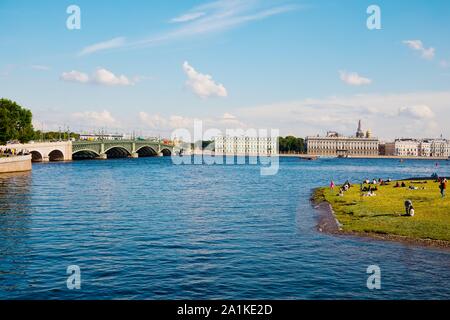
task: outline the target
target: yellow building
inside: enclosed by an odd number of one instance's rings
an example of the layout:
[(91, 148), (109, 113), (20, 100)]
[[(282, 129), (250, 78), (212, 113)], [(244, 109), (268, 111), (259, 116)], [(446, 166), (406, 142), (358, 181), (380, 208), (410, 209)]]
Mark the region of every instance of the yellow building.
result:
[(335, 132), (328, 132), (325, 137), (315, 136), (310, 136), (306, 138), (307, 149), (307, 153), (312, 155), (333, 156), (341, 156), (345, 157), (352, 156), (377, 156), (379, 153), (379, 139), (372, 137), (370, 130), (365, 133), (362, 131), (361, 122), (360, 120), (355, 137), (348, 137), (342, 136)]

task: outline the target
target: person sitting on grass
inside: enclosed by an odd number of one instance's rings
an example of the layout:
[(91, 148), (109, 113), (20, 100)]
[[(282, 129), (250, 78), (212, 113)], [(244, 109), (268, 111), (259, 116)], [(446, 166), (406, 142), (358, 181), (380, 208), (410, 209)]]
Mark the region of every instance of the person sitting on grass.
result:
[(399, 182), (397, 181), (395, 186), (393, 187), (395, 188), (399, 188), (400, 186)]
[(402, 182), (401, 185), (402, 188), (405, 188), (406, 186), (405, 182)]
[(353, 186), (351, 184), (348, 180), (344, 183), (344, 186), (347, 186), (348, 189)]
[(412, 205), (410, 206), (409, 215), (410, 217), (414, 217), (415, 213), (414, 207)]
[(369, 190), (369, 192), (365, 194), (362, 195), (365, 197), (373, 197), (377, 195), (371, 190)]
[(405, 209), (406, 213), (405, 216), (414, 216), (414, 210), (413, 205), (411, 200), (406, 200), (405, 203)]

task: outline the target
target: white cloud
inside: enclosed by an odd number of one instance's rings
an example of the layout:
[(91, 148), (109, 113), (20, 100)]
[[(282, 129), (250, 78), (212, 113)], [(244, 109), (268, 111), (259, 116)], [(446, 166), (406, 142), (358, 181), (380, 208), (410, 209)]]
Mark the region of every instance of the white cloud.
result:
[(31, 68), (38, 71), (46, 71), (50, 70), (50, 67), (43, 65), (32, 65)]
[(117, 48), (121, 47), (126, 44), (126, 39), (123, 37), (117, 37), (106, 41), (97, 43), (86, 47), (82, 49), (79, 53), (80, 56), (91, 54), (99, 51), (103, 51), (109, 49)]
[(301, 136), (323, 134), (330, 130), (335, 130), (348, 135), (355, 134), (357, 122), (360, 118), (363, 122), (364, 129), (371, 129), (374, 135), (389, 139), (397, 137), (436, 137), (442, 134), (450, 138), (450, 128), (446, 122), (450, 117), (450, 91), (442, 92), (426, 92), (391, 94), (365, 94), (317, 99), (305, 99), (297, 101), (286, 102), (236, 109), (233, 113), (243, 121), (252, 127), (273, 128), (279, 128), (282, 135), (291, 134)]
[(150, 129), (152, 133), (157, 135), (160, 134), (169, 137), (178, 129), (187, 129), (193, 136), (194, 122), (197, 121), (201, 121), (204, 133), (218, 130), (223, 133), (225, 133), (227, 129), (242, 129), (247, 128), (246, 124), (238, 120), (238, 118), (230, 114), (226, 113), (222, 116), (218, 117), (208, 117), (200, 118), (188, 117), (177, 115), (173, 115), (166, 117), (156, 114), (150, 114), (146, 112), (139, 112), (139, 121), (145, 126), (144, 130)]
[(116, 85), (121, 86), (127, 86), (135, 84), (125, 76), (123, 75), (116, 75), (110, 71), (103, 68), (98, 68), (94, 73), (92, 77), (92, 81), (95, 83), (103, 85), (114, 86)]
[(85, 73), (74, 70), (70, 72), (63, 72), (60, 78), (65, 81), (77, 82), (85, 84), (90, 83), (109, 86), (127, 86), (134, 85), (140, 78), (135, 76), (134, 80), (131, 80), (127, 77), (123, 75), (116, 75), (112, 72), (106, 69), (102, 68), (98, 68), (92, 75), (91, 77)]
[(340, 71), (340, 79), (344, 82), (349, 85), (356, 86), (367, 85), (372, 83), (372, 80), (368, 78), (360, 76), (357, 72), (352, 72)]
[(224, 113), (223, 118), (225, 120), (236, 120), (236, 116), (233, 115), (229, 113)]
[(268, 1), (250, 0), (245, 1), (237, 0), (217, 0), (194, 7), (183, 14), (170, 20), (171, 24), (175, 23), (179, 26), (170, 30), (167, 30), (157, 35), (134, 41), (126, 41), (124, 37), (117, 38), (91, 45), (81, 50), (80, 55), (85, 55), (100, 51), (122, 47), (133, 48), (146, 47), (164, 42), (213, 33), (223, 32), (251, 22), (265, 19), (269, 17), (285, 13), (299, 8), (298, 6), (290, 5), (270, 5)]
[(185, 24), (180, 28), (166, 34), (169, 38), (191, 36), (215, 32), (220, 32), (231, 29), (250, 22), (264, 19), (276, 15), (288, 12), (299, 8), (293, 5), (269, 6), (264, 6), (262, 1), (250, 0), (246, 1), (234, 0), (217, 0), (193, 8), (180, 17), (188, 17), (200, 12), (203, 13), (201, 17), (197, 17), (190, 23)]
[(228, 94), (226, 88), (221, 84), (216, 84), (210, 75), (200, 73), (195, 70), (188, 62), (184, 62), (183, 69), (188, 78), (186, 84), (195, 94), (201, 98), (205, 98), (213, 96), (222, 97), (227, 97)]
[(161, 116), (157, 114), (151, 115), (145, 112), (140, 112), (139, 114), (139, 118), (141, 122), (152, 129), (154, 129), (167, 128), (168, 124), (167, 120)]
[(170, 127), (173, 128), (189, 128), (193, 126), (194, 119), (176, 115), (173, 115), (169, 117), (169, 121), (168, 122)]
[(205, 13), (203, 12), (193, 12), (191, 13), (187, 13), (175, 18), (171, 19), (170, 22), (173, 23), (181, 23), (185, 22), (192, 21), (201, 17), (205, 15)]
[(435, 55), (435, 48), (431, 47), (430, 48), (426, 48), (421, 40), (406, 40), (402, 42), (409, 47), (411, 49), (415, 51), (419, 51), (421, 54), (422, 58), (429, 60), (433, 59)]
[(399, 115), (403, 115), (409, 117), (417, 119), (430, 119), (434, 117), (434, 114), (430, 107), (426, 105), (417, 105), (413, 106), (401, 107), (399, 110)]
[(213, 119), (212, 123), (216, 125), (215, 126), (219, 128), (232, 129), (237, 129), (235, 128), (243, 129), (248, 127), (246, 123), (240, 121), (238, 117), (232, 114), (228, 113), (224, 113), (222, 117), (218, 119)]
[[(172, 115), (168, 117), (165, 117), (158, 114), (150, 114), (146, 112), (140, 112), (139, 117), (140, 123), (144, 126), (143, 131), (152, 136), (157, 136), (172, 137), (177, 129), (184, 129), (188, 131), (188, 132), (192, 132), (194, 124), (194, 118), (185, 117), (177, 115)], [(190, 134), (188, 136), (184, 137), (187, 142), (190, 138), (187, 138)], [(176, 136), (180, 137), (179, 132)]]
[(69, 72), (63, 72), (60, 78), (61, 80), (66, 81), (72, 82), (87, 83), (89, 82), (89, 77), (87, 74), (74, 70), (73, 70)]
[(180, 128), (191, 128), (193, 125), (194, 119), (177, 115), (172, 115), (166, 118), (158, 114), (149, 114), (145, 112), (139, 112), (139, 118), (142, 123), (148, 127), (155, 130), (160, 130), (164, 131), (177, 129)]
[(116, 127), (120, 126), (118, 121), (114, 118), (110, 112), (106, 110), (100, 111), (102, 112), (90, 111), (73, 113), (72, 118), (76, 121), (83, 123), (83, 125), (89, 125), (97, 127), (112, 126)]

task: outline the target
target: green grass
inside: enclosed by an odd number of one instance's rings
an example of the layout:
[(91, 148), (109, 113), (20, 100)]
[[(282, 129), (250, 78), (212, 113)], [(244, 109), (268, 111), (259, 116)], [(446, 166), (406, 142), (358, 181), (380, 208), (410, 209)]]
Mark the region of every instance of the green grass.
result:
[[(344, 197), (338, 197), (339, 187), (332, 190), (328, 188), (317, 189), (314, 195), (316, 201), (326, 201), (330, 203), (338, 220), (342, 225), (343, 231), (384, 234), (403, 236), (414, 239), (428, 239), (450, 241), (450, 195), (442, 199), (437, 182), (431, 181), (421, 184), (416, 181), (405, 181), (407, 188), (394, 188), (395, 181), (386, 186), (378, 186), (375, 197), (361, 197), (360, 185), (354, 185), (345, 193)], [(400, 216), (405, 213), (404, 202), (409, 199), (414, 203), (415, 217)], [(417, 186), (420, 190), (412, 190), (408, 188), (412, 184)]]

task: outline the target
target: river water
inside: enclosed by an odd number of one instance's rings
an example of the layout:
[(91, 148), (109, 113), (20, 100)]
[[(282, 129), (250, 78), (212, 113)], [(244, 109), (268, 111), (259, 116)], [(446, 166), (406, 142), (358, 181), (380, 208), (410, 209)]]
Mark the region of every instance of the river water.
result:
[[(450, 175), (450, 162), (417, 161), (334, 159), (311, 161), (283, 158), (277, 176), (260, 176), (260, 167), (253, 165), (173, 165), (170, 157), (41, 164), (34, 165), (32, 173), (0, 176), (0, 299), (352, 299), (450, 299), (450, 251), (427, 249), (403, 244), (319, 233), (316, 229), (317, 215), (309, 201), (312, 189), (329, 183), (330, 179), (341, 182), (347, 179), (358, 181), (367, 178), (405, 178), (413, 176), (429, 176), (434, 172)], [(371, 291), (366, 286), (368, 265), (377, 265), (381, 268), (382, 289)], [(66, 268), (75, 264), (81, 269), (81, 290), (68, 290)]]

